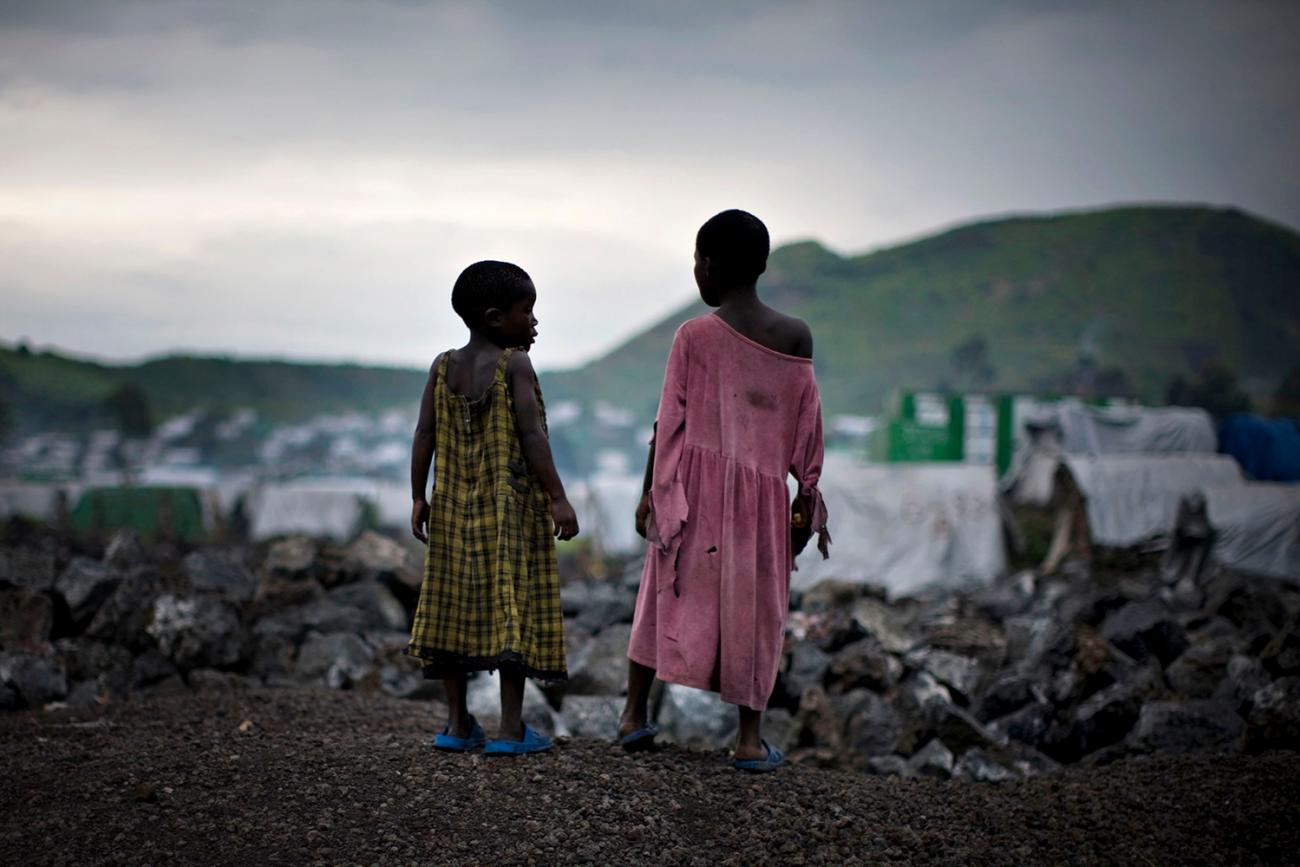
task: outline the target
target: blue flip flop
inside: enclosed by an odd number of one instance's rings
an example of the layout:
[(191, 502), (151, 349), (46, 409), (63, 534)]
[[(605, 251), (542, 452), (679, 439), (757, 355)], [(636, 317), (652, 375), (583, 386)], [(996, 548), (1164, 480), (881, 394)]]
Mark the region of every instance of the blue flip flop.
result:
[(778, 749), (773, 747), (763, 740), (762, 744), (767, 751), (765, 759), (733, 760), (734, 767), (744, 771), (757, 773), (774, 771), (784, 760), (784, 754)]
[(486, 743), (486, 733), (475, 719), (468, 737), (463, 738), (450, 735), (450, 726), (444, 727), (443, 731), (435, 736), (433, 743), (434, 749), (447, 752), (468, 752)]
[(484, 751), (484, 755), (519, 755), (546, 751), (552, 748), (553, 744), (551, 740), (525, 724), (522, 739), (517, 741), (502, 739), (495, 739), (488, 742)]
[(650, 749), (654, 744), (654, 739), (660, 730), (656, 722), (649, 722), (647, 725), (617, 739), (620, 746), (627, 752), (636, 752)]

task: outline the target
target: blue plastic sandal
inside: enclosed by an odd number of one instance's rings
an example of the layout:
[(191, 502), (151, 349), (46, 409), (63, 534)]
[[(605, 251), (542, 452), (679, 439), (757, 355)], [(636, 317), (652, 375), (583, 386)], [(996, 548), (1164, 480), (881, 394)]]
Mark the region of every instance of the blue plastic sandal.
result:
[(733, 765), (738, 769), (749, 772), (772, 772), (783, 762), (784, 756), (781, 751), (771, 746), (764, 740), (762, 744), (767, 751), (766, 757), (762, 759), (740, 760), (734, 760)]
[(551, 740), (525, 724), (522, 739), (517, 741), (502, 739), (495, 739), (488, 742), (484, 750), (484, 755), (518, 755), (548, 751), (553, 745)]
[(619, 738), (618, 743), (626, 752), (637, 752), (651, 748), (654, 744), (654, 739), (660, 729), (655, 722), (649, 722), (647, 725)]
[(468, 752), (486, 743), (486, 733), (475, 719), (468, 737), (457, 737), (450, 734), (450, 726), (444, 727), (443, 731), (435, 736), (433, 745), (436, 750), (450, 752)]

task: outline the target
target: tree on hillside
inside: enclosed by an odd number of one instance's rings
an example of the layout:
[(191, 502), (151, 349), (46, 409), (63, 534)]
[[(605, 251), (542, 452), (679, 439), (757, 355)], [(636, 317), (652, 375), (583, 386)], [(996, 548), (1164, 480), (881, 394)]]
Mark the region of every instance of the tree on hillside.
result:
[(1081, 351), (1071, 367), (1062, 369), (1058, 373), (1035, 381), (1034, 386), (1038, 391), (1089, 398), (1118, 397), (1131, 395), (1134, 391), (1131, 381), (1126, 371), (1117, 365), (1099, 366), (1095, 357), (1091, 352)]
[(107, 416), (124, 438), (137, 439), (147, 437), (153, 430), (152, 415), (148, 399), (143, 389), (133, 383), (125, 383), (114, 390), (101, 402), (101, 413)]
[(1189, 380), (1177, 375), (1170, 381), (1166, 390), (1166, 403), (1170, 405), (1197, 407), (1205, 409), (1218, 421), (1233, 413), (1250, 411), (1251, 407), (1250, 397), (1238, 387), (1236, 374), (1229, 368), (1219, 362), (1211, 362), (1202, 366), (1194, 378)]
[(3, 443), (7, 438), (13, 426), (13, 413), (9, 402), (0, 396), (0, 443)]
[(1275, 394), (1272, 409), (1274, 415), (1284, 417), (1300, 417), (1300, 365), (1296, 365), (1283, 377)]
[(950, 372), (953, 382), (960, 386), (982, 389), (990, 386), (997, 380), (997, 373), (988, 358), (988, 344), (983, 336), (975, 335), (953, 349), (949, 357)]

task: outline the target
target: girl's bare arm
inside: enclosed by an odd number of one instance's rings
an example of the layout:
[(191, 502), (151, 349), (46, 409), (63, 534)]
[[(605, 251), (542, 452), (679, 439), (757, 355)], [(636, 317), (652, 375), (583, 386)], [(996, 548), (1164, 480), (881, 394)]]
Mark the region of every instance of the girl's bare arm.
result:
[(526, 351), (517, 351), (510, 358), (507, 368), (516, 423), (524, 456), (530, 468), (540, 481), (550, 500), (550, 509), (557, 537), (564, 540), (574, 537), (579, 531), (576, 515), (568, 501), (562, 482), (556, 470), (534, 391), (535, 372)]
[(441, 354), (433, 361), (422, 395), (418, 419), (413, 438), (410, 476), (413, 505), (411, 524), (413, 535), (422, 542), (428, 543), (426, 527), (429, 513), (429, 508), (426, 498), (428, 476), (435, 448), (436, 436), (436, 415), (434, 405), (434, 391), (436, 374), (441, 358)]
[[(653, 470), (655, 450), (655, 437), (653, 433), (649, 447), (646, 466), (643, 482), (643, 494), (638, 504), (635, 514), (635, 530), (643, 539), (647, 536), (647, 523), (650, 506), (650, 493), (653, 482)], [(657, 433), (657, 422), (654, 429)]]

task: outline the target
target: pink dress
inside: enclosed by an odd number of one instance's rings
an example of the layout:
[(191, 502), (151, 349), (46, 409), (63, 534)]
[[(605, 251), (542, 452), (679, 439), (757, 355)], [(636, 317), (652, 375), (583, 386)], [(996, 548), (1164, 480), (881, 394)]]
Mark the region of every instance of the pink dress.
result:
[(826, 513), (818, 487), (824, 452), (820, 403), (812, 361), (769, 349), (742, 335), (712, 313), (687, 321), (678, 329), (669, 355), (658, 413), (647, 552), (628, 651), (629, 659), (654, 669), (664, 681), (720, 692), (723, 701), (760, 710), (765, 708), (775, 683), (782, 649), (793, 557), (790, 542), (790, 500), (786, 479), (791, 472), (812, 504), (812, 525), (824, 556), (827, 550)]

